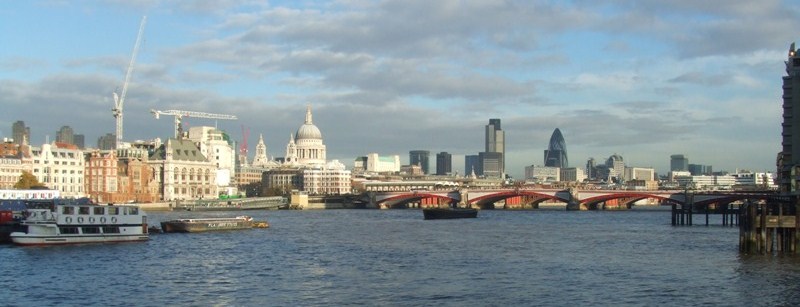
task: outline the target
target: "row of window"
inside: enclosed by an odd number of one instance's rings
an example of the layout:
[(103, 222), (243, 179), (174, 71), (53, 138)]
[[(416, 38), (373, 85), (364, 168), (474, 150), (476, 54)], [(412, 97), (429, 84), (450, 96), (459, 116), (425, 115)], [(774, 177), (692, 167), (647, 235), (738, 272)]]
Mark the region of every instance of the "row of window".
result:
[(79, 234), (79, 230), (84, 234), (101, 234), (99, 233), (108, 234), (117, 234), (121, 232), (118, 226), (106, 226), (102, 227), (98, 226), (76, 227), (72, 226), (60, 226), (59, 230), (61, 234)]
[[(88, 207), (82, 206), (78, 207), (77, 214), (80, 215), (106, 215), (106, 210), (108, 213), (108, 215), (137, 215), (139, 210), (138, 207), (124, 207), (104, 206)], [(74, 206), (62, 206), (62, 214), (69, 215), (74, 215), (76, 210)]]

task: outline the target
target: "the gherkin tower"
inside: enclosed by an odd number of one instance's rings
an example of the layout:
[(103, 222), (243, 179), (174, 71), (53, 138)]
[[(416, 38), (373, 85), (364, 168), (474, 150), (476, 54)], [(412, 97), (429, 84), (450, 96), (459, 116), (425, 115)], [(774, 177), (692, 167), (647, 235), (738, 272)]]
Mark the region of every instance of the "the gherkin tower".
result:
[(548, 149), (544, 151), (544, 162), (545, 166), (553, 167), (568, 168), (568, 162), (566, 144), (562, 134), (560, 130), (556, 128), (551, 136), (549, 144)]

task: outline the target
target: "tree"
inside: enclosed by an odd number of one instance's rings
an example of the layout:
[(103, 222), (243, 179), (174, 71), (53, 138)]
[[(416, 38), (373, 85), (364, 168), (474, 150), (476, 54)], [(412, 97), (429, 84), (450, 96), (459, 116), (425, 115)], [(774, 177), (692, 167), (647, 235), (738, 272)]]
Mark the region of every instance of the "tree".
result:
[(34, 175), (27, 171), (23, 171), (18, 182), (14, 185), (14, 189), (38, 189), (46, 187), (41, 183), (38, 180)]

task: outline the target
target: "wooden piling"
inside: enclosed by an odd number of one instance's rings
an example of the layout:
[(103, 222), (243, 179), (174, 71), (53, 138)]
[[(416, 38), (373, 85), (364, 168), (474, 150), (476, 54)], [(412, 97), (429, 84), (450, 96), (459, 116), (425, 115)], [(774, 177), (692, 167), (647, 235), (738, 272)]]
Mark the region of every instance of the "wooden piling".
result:
[(739, 218), (740, 236), (739, 240), (741, 252), (751, 254), (797, 253), (798, 239), (798, 229), (800, 225), (800, 204), (795, 200), (791, 205), (779, 202), (761, 203), (762, 204), (748, 202), (740, 207), (738, 218)]

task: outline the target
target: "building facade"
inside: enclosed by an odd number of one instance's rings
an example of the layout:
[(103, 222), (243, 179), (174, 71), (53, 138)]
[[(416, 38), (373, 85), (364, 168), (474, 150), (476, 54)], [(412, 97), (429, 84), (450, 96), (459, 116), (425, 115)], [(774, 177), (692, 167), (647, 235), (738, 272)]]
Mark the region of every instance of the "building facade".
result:
[(560, 129), (556, 128), (551, 136), (549, 144), (548, 149), (544, 151), (544, 165), (551, 167), (568, 168), (568, 162), (567, 151), (565, 141)]
[(290, 135), (290, 140), (286, 148), (285, 163), (291, 165), (324, 165), (326, 162), (326, 147), (323, 142), (323, 137), (318, 127), (313, 124), (312, 115), (310, 105), (307, 108), (304, 124), (300, 126), (294, 136)]
[(446, 152), (441, 152), (436, 155), (436, 175), (444, 176), (453, 174), (452, 167), (452, 155)]
[(525, 167), (525, 180), (531, 182), (543, 183), (544, 182), (556, 182), (561, 181), (560, 174), (561, 176), (561, 170), (557, 167), (552, 167), (532, 165)]
[[(501, 175), (496, 177), (503, 177), (505, 173), (505, 165), (504, 161), (505, 149), (505, 135), (501, 125), (501, 119), (489, 119), (489, 123), (485, 127), (485, 153), (498, 153), (501, 158), (495, 158), (499, 155), (494, 154), (485, 156), (495, 160), (489, 163), (480, 162), (484, 167), (479, 175), (495, 177), (497, 173)], [(498, 168), (486, 169), (487, 164), (492, 165), (497, 165)]]
[(25, 126), (24, 121), (17, 121), (12, 124), (12, 137), (15, 144), (22, 145), (26, 145), (30, 143), (30, 128)]
[(192, 141), (184, 139), (168, 139), (166, 143), (157, 148), (149, 158), (148, 162), (155, 171), (155, 175), (162, 183), (160, 193), (165, 201), (200, 199), (218, 199), (218, 193), (216, 181), (216, 165), (208, 161), (197, 146)]
[(84, 177), (85, 165), (84, 152), (73, 145), (58, 142), (51, 144), (44, 144), (40, 147), (33, 147), (29, 150), (32, 161), (32, 174), (38, 178), (39, 182), (51, 189), (60, 190), (62, 197), (70, 197), (79, 198), (85, 196)]
[(688, 159), (685, 155), (681, 154), (675, 154), (670, 156), (670, 170), (673, 171), (689, 171), (689, 166)]
[(782, 98), (783, 118), (781, 135), (782, 139), (782, 149), (778, 156), (777, 163), (780, 191), (786, 193), (793, 194), (797, 194), (800, 189), (800, 55), (795, 47), (795, 43), (792, 43), (789, 49), (787, 61), (785, 61), (786, 75), (782, 77), (783, 81), (782, 87), (783, 91)]
[(429, 174), (429, 165), (430, 151), (422, 150), (413, 150), (409, 152), (409, 157), (410, 165), (420, 165), (421, 169), (424, 174)]

